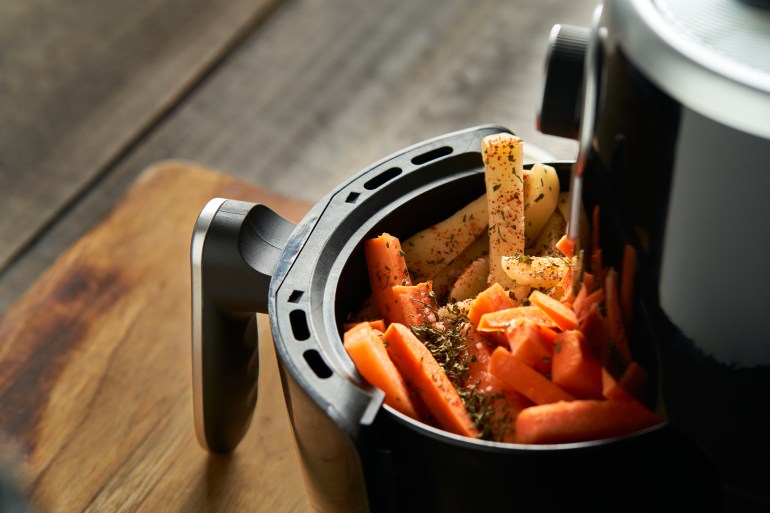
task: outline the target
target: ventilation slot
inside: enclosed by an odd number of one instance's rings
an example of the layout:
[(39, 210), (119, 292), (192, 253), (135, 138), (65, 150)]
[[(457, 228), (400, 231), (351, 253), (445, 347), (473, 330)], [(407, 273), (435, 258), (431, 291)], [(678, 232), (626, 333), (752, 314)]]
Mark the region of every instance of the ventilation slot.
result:
[(304, 291), (294, 290), (288, 299), (288, 302), (293, 303), (299, 303), (300, 299), (304, 296)]
[(448, 146), (444, 146), (427, 152), (412, 158), (411, 162), (416, 165), (421, 165), (431, 161), (450, 154), (453, 152), (453, 148)]
[(348, 203), (352, 204), (356, 203), (360, 195), (360, 193), (356, 192), (351, 192), (346, 199), (346, 203)]
[(327, 365), (317, 350), (313, 349), (309, 349), (302, 354), (304, 358), (317, 377), (324, 379), (331, 377), (332, 373), (331, 369)]
[(387, 170), (381, 173), (368, 181), (364, 184), (364, 188), (368, 190), (373, 190), (378, 188), (387, 182), (399, 175), (403, 171), (399, 168), (395, 167)]
[(289, 318), (293, 336), (296, 340), (301, 341), (307, 340), (310, 336), (309, 330), (306, 317), (305, 312), (301, 310), (294, 310), (290, 313)]

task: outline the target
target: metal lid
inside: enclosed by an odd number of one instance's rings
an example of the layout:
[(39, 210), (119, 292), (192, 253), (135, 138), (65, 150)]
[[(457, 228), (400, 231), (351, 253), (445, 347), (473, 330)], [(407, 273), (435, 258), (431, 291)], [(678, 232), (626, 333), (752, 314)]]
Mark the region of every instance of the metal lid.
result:
[(654, 83), (684, 105), (728, 126), (766, 138), (770, 138), (770, 33), (770, 8), (756, 3), (736, 0), (609, 0), (604, 7), (604, 24), (609, 47), (620, 47), (627, 57)]

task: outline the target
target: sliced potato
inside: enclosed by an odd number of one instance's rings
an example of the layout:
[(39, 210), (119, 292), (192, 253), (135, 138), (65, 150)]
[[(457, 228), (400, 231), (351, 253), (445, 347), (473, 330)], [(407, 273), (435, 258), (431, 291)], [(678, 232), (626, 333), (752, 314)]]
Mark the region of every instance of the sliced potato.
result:
[(560, 192), (557, 204), (557, 208), (566, 221), (569, 217), (569, 192), (565, 191), (564, 192)]
[(482, 152), (485, 169), (485, 178), (489, 225), (488, 227), (490, 243), (489, 254), (489, 273), (488, 284), (497, 282), (506, 288), (511, 289), (516, 297), (523, 297), (526, 293), (525, 289), (518, 290), (516, 285), (503, 270), (501, 257), (524, 252), (525, 246), (525, 231), (523, 185), (523, 143), (521, 139), (509, 133), (499, 133), (485, 137), (482, 141)]
[(549, 218), (536, 240), (528, 250), (528, 254), (535, 256), (564, 256), (555, 246), (556, 244), (566, 232), (566, 219), (562, 214), (558, 207)]
[(526, 246), (530, 247), (536, 240), (548, 220), (557, 207), (560, 193), (560, 183), (555, 168), (539, 163), (535, 163), (530, 170), (524, 171), (524, 194), (524, 210)]
[(474, 297), (487, 288), (488, 284), (487, 280), (489, 275), (489, 260), (487, 256), (482, 256), (471, 263), (456, 280), (449, 293), (449, 301), (454, 302), (466, 300)]
[(481, 196), (453, 214), (448, 218), (408, 238), (402, 245), (402, 249), (415, 282), (425, 281), (433, 278), (469, 246), (473, 243), (476, 238), (485, 231), (488, 221), (486, 196)]
[(453, 284), (467, 267), (475, 260), (480, 257), (488, 254), (489, 248), (489, 238), (485, 229), (471, 244), (450, 263), (438, 272), (433, 278), (433, 289), (439, 302), (445, 301)]
[(557, 286), (560, 282), (565, 272), (570, 269), (570, 261), (562, 257), (539, 257), (520, 254), (502, 257), (502, 266), (509, 278), (519, 285), (527, 285), (533, 288), (549, 288)]

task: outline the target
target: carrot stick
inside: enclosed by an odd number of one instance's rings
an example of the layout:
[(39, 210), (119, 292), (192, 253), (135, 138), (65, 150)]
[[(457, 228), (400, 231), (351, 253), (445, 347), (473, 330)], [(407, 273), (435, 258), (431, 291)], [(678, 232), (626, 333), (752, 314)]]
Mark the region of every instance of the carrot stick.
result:
[(515, 442), (515, 432), (513, 426), (516, 416), (525, 408), (534, 404), (509, 385), (490, 373), (488, 369), (495, 346), (479, 334), (468, 338), (469, 370), (464, 385), (468, 390), (473, 390), (494, 397), (490, 405), (494, 411), (494, 418), (491, 424), (492, 435), (493, 440), (511, 443)]
[(580, 314), (583, 308), (586, 296), (588, 295), (586, 284), (582, 284), (573, 301), (572, 306), (578, 320), (580, 320)]
[(477, 295), (472, 303), (468, 313), (468, 318), (474, 325), (478, 325), (480, 319), (483, 314), (516, 307), (517, 303), (510, 296), (503, 286), (497, 282)]
[(537, 404), (543, 404), (561, 401), (569, 401), (574, 399), (571, 395), (549, 380), (544, 376), (502, 347), (497, 347), (493, 353), (489, 368), (491, 373), (514, 388), (533, 402)]
[(646, 370), (635, 361), (631, 361), (618, 381), (619, 385), (621, 386), (639, 400), (643, 397), (644, 388), (646, 384), (648, 377)]
[(552, 353), (549, 346), (543, 338), (536, 324), (531, 320), (524, 318), (510, 327), (505, 331), (512, 355), (520, 359), (541, 373), (546, 375), (551, 372)]
[(588, 312), (578, 328), (584, 334), (589, 346), (597, 357), (601, 364), (606, 367), (609, 365), (611, 336), (604, 317), (600, 313), (598, 303), (594, 303), (588, 308)]
[(517, 441), (521, 443), (538, 444), (567, 443), (601, 439), (620, 436), (659, 424), (661, 420), (657, 415), (636, 401), (616, 401), (585, 399), (573, 401), (533, 406), (522, 411), (518, 416), (516, 422)]
[(602, 399), (602, 368), (587, 344), (584, 335), (578, 329), (564, 332), (558, 333), (554, 340), (554, 347), (552, 369), (552, 381), (566, 391), (577, 398), (586, 399)]
[(487, 313), (482, 316), (477, 325), (477, 330), (483, 333), (500, 331), (501, 332), (518, 321), (518, 319), (526, 318), (532, 320), (538, 324), (545, 327), (552, 328), (557, 326), (549, 316), (540, 308), (536, 306), (519, 306), (517, 307)]
[(574, 258), (574, 242), (571, 238), (570, 240), (566, 234), (564, 234), (555, 245), (555, 248), (562, 252), (567, 258)]
[(615, 351), (622, 360), (623, 368), (631, 360), (631, 356), (628, 341), (623, 323), (621, 307), (619, 298), (618, 281), (617, 271), (613, 268), (609, 268), (606, 274), (604, 290), (605, 290), (605, 302), (607, 318), (607, 323)]
[(391, 322), (397, 322), (409, 326), (421, 325), (431, 321), (435, 321), (434, 307), (435, 307), (432, 295), (432, 282), (425, 282), (414, 285), (396, 285), (391, 288), (393, 293), (397, 298), (396, 307), (391, 310)]
[(372, 385), (385, 392), (385, 403), (411, 418), (418, 419), (418, 416), (412, 403), (404, 380), (391, 360), (381, 339), (382, 333), (372, 329), (368, 323), (360, 323), (344, 333), (344, 346), (361, 375)]
[(603, 249), (599, 248), (594, 250), (591, 254), (591, 262), (590, 266), (591, 272), (601, 283), (603, 280), (604, 272), (603, 255), (602, 250)]
[(464, 384), (467, 386), (474, 386), (486, 379), (488, 372), (489, 363), (491, 360), (492, 353), (496, 346), (487, 339), (479, 334), (471, 325), (467, 333), (467, 337), (468, 371), (465, 377)]
[(558, 332), (553, 329), (536, 323), (536, 327), (549, 352), (553, 353), (553, 345), (555, 337)]
[(636, 399), (620, 385), (606, 368), (602, 368), (602, 394), (604, 398), (609, 400), (632, 401)]
[(405, 326), (399, 323), (392, 323), (385, 332), (383, 339), (387, 344), (387, 352), (406, 381), (414, 386), (430, 411), (442, 428), (452, 433), (476, 438), (479, 433), (463, 404), (459, 395), (442, 368), (422, 342)]
[(540, 308), (557, 326), (563, 330), (569, 330), (578, 327), (578, 322), (575, 313), (569, 305), (566, 305), (555, 299), (543, 293), (538, 290), (534, 290), (529, 297), (529, 301)]
[[(587, 317), (588, 313), (593, 305), (601, 303), (604, 299), (604, 290), (600, 288), (588, 294), (584, 294), (582, 298), (577, 298), (573, 304), (573, 310), (574, 310), (579, 323), (581, 323)], [(581, 292), (588, 289), (581, 286)]]
[(387, 325), (391, 323), (393, 313), (398, 311), (399, 298), (392, 290), (393, 285), (411, 285), (410, 279), (406, 263), (399, 239), (387, 233), (383, 233), (379, 236), (366, 241), (364, 247), (370, 284), (372, 291), (372, 301)]
[[(381, 332), (384, 332), (386, 328), (383, 319), (376, 319), (378, 320), (365, 321), (361, 321), (366, 323), (373, 329), (375, 329)], [(343, 331), (347, 331), (361, 323), (359, 322), (353, 322), (347, 323), (347, 322), (343, 324)]]
[(623, 323), (627, 327), (631, 325), (633, 312), (634, 277), (636, 262), (636, 251), (633, 245), (625, 245), (623, 249), (623, 254), (621, 266), (620, 289), (620, 300)]

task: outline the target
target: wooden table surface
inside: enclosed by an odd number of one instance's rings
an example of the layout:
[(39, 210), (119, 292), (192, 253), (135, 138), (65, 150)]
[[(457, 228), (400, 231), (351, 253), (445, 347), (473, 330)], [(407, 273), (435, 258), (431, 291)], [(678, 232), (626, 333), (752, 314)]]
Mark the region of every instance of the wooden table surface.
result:
[[(262, 401), (256, 423), (267, 423), (282, 441), (271, 447), (255, 433), (230, 458), (209, 458), (194, 444), (189, 406), (189, 345), (185, 314), (186, 272), (159, 264), (147, 275), (131, 260), (137, 275), (129, 281), (112, 282), (130, 252), (115, 238), (114, 259), (101, 244), (126, 212), (154, 212), (151, 201), (193, 199), (170, 224), (151, 228), (176, 233), (184, 243), (192, 227), (190, 217), (204, 197), (224, 191), (273, 202), (295, 215), (364, 166), (414, 142), (470, 126), (495, 122), (514, 130), (531, 145), (561, 158), (575, 158), (576, 143), (539, 134), (534, 126), (548, 33), (554, 23), (588, 25), (597, 0), (387, 0), (368, 2), (349, 0), (126, 0), (100, 1), (10, 0), (0, 3), (0, 193), (0, 345), (0, 464), (10, 469), (24, 497), (40, 511), (307, 511), (279, 393)], [(149, 293), (164, 297), (177, 326), (160, 316), (137, 316)], [(140, 346), (130, 351), (131, 339), (146, 341), (155, 328), (173, 347)], [(288, 477), (273, 485), (258, 484), (253, 475), (281, 471)], [(147, 242), (149, 230), (132, 232), (126, 224), (126, 239)], [(127, 315), (112, 315), (117, 304)], [(167, 284), (147, 290), (147, 282)]]

